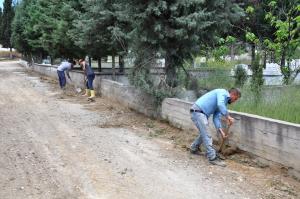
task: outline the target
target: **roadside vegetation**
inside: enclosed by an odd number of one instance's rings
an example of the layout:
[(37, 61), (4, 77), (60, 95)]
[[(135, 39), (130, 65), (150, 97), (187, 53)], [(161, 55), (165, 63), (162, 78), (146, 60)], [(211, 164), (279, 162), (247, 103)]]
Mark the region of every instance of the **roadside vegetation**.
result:
[(255, 96), (249, 87), (244, 87), (242, 90), (242, 98), (236, 103), (229, 107), (232, 110), (248, 113), (254, 114), (275, 119), (286, 121), (294, 123), (300, 124), (300, 86), (287, 86), (283, 87), (263, 87), (262, 92), (262, 96), (260, 97)]
[(255, 82), (253, 81), (262, 81), (260, 80), (251, 80), (243, 69), (236, 69), (234, 77), (229, 75), (230, 71), (225, 69), (227, 65), (231, 65), (231, 62), (224, 63), (224, 67), (220, 67), (220, 69), (213, 68), (199, 68), (200, 71), (210, 69), (209, 75), (205, 77), (197, 78), (189, 82), (187, 88), (195, 91), (198, 96), (199, 97), (203, 92), (218, 88), (222, 88), (229, 89), (233, 87), (237, 87), (241, 88), (242, 98), (234, 104), (229, 106), (231, 110), (248, 113), (285, 121), (300, 124), (300, 85), (264, 86), (266, 85), (254, 86)]

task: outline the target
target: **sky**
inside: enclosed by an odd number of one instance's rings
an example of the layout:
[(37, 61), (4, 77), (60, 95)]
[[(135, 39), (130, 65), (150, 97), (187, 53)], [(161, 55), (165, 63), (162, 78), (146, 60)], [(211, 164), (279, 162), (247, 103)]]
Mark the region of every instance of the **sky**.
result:
[[(3, 8), (3, 4), (4, 0), (0, 0), (0, 7)], [(14, 0), (13, 2), (15, 2)]]

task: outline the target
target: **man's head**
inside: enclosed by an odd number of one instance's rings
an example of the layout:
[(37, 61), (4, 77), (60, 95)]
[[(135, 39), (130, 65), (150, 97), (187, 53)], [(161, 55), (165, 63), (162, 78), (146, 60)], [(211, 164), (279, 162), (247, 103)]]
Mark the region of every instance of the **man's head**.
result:
[(82, 65), (84, 64), (85, 60), (84, 59), (80, 59), (79, 61), (79, 65), (83, 66)]
[(236, 101), (241, 97), (241, 93), (239, 89), (237, 88), (232, 88), (229, 90), (230, 98), (230, 99), (228, 103), (230, 104)]
[(73, 59), (68, 59), (68, 62), (71, 63), (71, 68), (75, 67), (73, 66), (77, 64), (76, 63)]

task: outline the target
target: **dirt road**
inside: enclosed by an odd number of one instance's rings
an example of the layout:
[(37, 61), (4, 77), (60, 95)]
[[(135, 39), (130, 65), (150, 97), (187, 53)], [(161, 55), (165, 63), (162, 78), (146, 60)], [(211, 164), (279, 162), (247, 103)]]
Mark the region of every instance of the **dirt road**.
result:
[[(299, 198), (299, 182), (289, 177), (282, 171), (277, 171), (270, 167), (264, 168), (254, 167), (231, 160), (226, 161), (228, 166), (224, 168), (209, 165), (203, 156), (194, 156), (183, 150), (175, 147), (172, 140), (165, 138), (149, 136), (150, 123), (158, 126), (158, 122), (150, 120), (103, 98), (98, 98), (96, 103), (89, 103), (82, 96), (62, 95), (57, 87), (56, 82), (41, 78), (36, 74), (27, 72), (15, 62), (6, 63), (0, 61), (0, 199), (7, 199), (103, 199), (107, 198), (114, 199), (120, 198), (125, 199), (191, 198), (212, 199), (226, 198), (230, 199), (263, 198)], [(134, 117), (137, 123), (131, 123)]]

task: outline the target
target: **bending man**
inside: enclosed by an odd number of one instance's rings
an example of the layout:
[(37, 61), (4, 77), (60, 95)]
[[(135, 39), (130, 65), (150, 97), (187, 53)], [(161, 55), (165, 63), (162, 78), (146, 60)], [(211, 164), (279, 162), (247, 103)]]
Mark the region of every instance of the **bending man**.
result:
[(235, 121), (229, 114), (226, 106), (238, 100), (241, 96), (241, 92), (237, 88), (233, 88), (228, 91), (224, 89), (216, 89), (209, 92), (199, 98), (193, 105), (190, 110), (191, 114), (192, 120), (196, 126), (199, 131), (199, 135), (192, 144), (190, 149), (193, 154), (197, 153), (201, 144), (204, 144), (206, 151), (206, 155), (210, 163), (214, 165), (225, 166), (227, 165), (222, 161), (221, 161), (212, 145), (212, 138), (208, 128), (208, 118), (213, 114), (213, 121), (216, 128), (223, 138), (226, 136), (222, 129), (221, 122), (221, 117), (224, 116), (230, 125)]
[(65, 71), (66, 73), (68, 78), (71, 80), (69, 73), (69, 71), (73, 68), (74, 64), (74, 61), (72, 60), (67, 60), (69, 61), (64, 61), (58, 66), (57, 71), (58, 76), (59, 80), (59, 84), (61, 88), (61, 89), (65, 89), (66, 82)]

